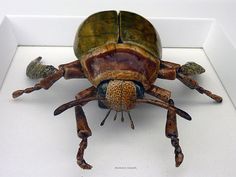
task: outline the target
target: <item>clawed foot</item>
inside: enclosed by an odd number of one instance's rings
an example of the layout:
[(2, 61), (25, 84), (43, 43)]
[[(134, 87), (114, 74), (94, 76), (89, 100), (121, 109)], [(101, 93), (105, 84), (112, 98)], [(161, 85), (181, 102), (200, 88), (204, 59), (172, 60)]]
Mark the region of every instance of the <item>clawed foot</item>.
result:
[(80, 160), (77, 160), (77, 164), (83, 169), (90, 169), (93, 167), (91, 165), (87, 163), (84, 159)]
[(84, 150), (86, 149), (87, 145), (87, 138), (83, 138), (80, 144), (80, 147), (77, 154), (77, 164), (83, 169), (90, 169), (93, 167), (87, 163), (84, 159)]
[(171, 143), (174, 147), (175, 149), (174, 154), (175, 152), (175, 157), (176, 167), (179, 167), (183, 161), (184, 157), (183, 152), (182, 154), (182, 150), (179, 144), (179, 139), (177, 137), (173, 136), (171, 138)]
[(180, 153), (176, 153), (175, 157), (176, 167), (179, 167), (183, 161), (184, 157), (183, 153), (181, 151)]

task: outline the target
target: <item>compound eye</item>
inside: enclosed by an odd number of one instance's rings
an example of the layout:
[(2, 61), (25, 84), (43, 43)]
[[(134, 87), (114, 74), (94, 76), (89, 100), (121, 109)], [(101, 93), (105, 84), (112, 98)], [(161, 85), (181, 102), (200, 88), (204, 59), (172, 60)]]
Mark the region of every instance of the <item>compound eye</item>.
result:
[(100, 83), (97, 88), (97, 92), (99, 95), (99, 96), (103, 97), (107, 96), (106, 95), (107, 88), (109, 81), (105, 81), (101, 83)]
[(136, 89), (137, 98), (143, 98), (144, 96), (144, 86), (143, 88), (142, 84), (138, 83), (135, 83)]

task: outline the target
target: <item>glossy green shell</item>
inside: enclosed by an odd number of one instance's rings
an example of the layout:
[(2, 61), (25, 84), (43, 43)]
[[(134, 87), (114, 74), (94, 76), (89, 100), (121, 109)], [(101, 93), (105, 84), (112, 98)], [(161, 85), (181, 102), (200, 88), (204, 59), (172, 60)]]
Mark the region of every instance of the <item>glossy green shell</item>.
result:
[(161, 59), (161, 42), (158, 34), (152, 24), (147, 20), (141, 16), (137, 14), (125, 11), (120, 11), (119, 14), (115, 11), (102, 11), (104, 12), (99, 12), (92, 15), (87, 18), (80, 26), (78, 30), (75, 38), (74, 47), (74, 51), (77, 58), (80, 59), (80, 57), (87, 54), (91, 52), (98, 47), (100, 47), (109, 43), (127, 43), (136, 45), (143, 48), (154, 56), (158, 59)]

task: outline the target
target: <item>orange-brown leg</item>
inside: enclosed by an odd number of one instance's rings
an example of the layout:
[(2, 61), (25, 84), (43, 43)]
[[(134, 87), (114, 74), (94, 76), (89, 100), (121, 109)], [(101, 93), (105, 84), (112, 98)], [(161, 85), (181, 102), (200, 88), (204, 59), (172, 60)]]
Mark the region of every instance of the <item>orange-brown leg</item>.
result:
[(92, 135), (92, 133), (89, 127), (87, 122), (86, 117), (83, 110), (81, 106), (76, 106), (75, 109), (76, 120), (77, 128), (77, 132), (78, 136), (82, 139), (80, 143), (80, 146), (78, 150), (77, 157), (77, 163), (81, 168), (86, 169), (91, 169), (92, 167), (91, 165), (87, 163), (84, 159), (84, 150), (87, 148), (88, 142), (87, 138)]
[[(171, 139), (171, 143), (172, 145), (175, 149), (174, 154), (175, 152), (175, 157), (176, 167), (179, 167), (183, 161), (184, 157), (182, 150), (179, 144), (178, 133), (177, 127), (176, 112), (175, 110), (171, 110), (169, 109), (167, 113), (166, 129), (165, 132), (167, 137)], [(173, 106), (174, 106), (174, 101), (170, 99), (169, 102), (170, 105)]]
[[(168, 109), (167, 116), (166, 126), (165, 133), (167, 137), (171, 139), (171, 143), (172, 145), (175, 149), (175, 157), (176, 167), (179, 167), (183, 160), (184, 156), (182, 152), (181, 148), (179, 144), (178, 134), (177, 125), (176, 114), (176, 110), (172, 109)], [(165, 102), (169, 103), (170, 106), (174, 106), (174, 102), (171, 98), (170, 100), (171, 92), (153, 85), (147, 92), (147, 93), (160, 99)]]
[(77, 128), (77, 132), (78, 136), (82, 139), (77, 155), (77, 163), (81, 168), (86, 169), (90, 169), (93, 167), (87, 163), (84, 159), (84, 152), (87, 147), (87, 142), (88, 144), (87, 138), (92, 135), (92, 134), (87, 122), (86, 117), (82, 108), (82, 106), (83, 106), (89, 102), (89, 101), (96, 100), (96, 94), (97, 96), (96, 89), (94, 86), (92, 86), (80, 92), (76, 95), (76, 100), (64, 104), (58, 108), (54, 111), (54, 115), (57, 115), (61, 113), (67, 109), (71, 107), (75, 106), (75, 112)]
[(165, 102), (168, 102), (171, 96), (171, 92), (167, 90), (154, 85), (153, 85), (145, 92)]
[(222, 97), (218, 96), (219, 95), (214, 94), (208, 90), (207, 90), (200, 86), (199, 85), (196, 81), (186, 75), (184, 75), (181, 71), (181, 66), (178, 64), (173, 63), (164, 61), (162, 61), (161, 64), (161, 68), (158, 75), (158, 78), (164, 79), (173, 80), (177, 78), (179, 80), (184, 84), (190, 88), (193, 89), (197, 90), (199, 93), (204, 94), (215, 100), (215, 101), (219, 103), (222, 102)]
[[(87, 147), (88, 143), (88, 142), (87, 138), (92, 135), (92, 133), (88, 125), (86, 117), (83, 110), (81, 106), (76, 106), (75, 109), (76, 120), (77, 128), (77, 132), (78, 136), (82, 139), (80, 143), (80, 146), (78, 150), (77, 157), (77, 163), (81, 168), (86, 169), (91, 169), (92, 167), (91, 165), (87, 163), (84, 159), (84, 152)], [(91, 97), (95, 97), (96, 95), (96, 88), (93, 86), (92, 86), (87, 89), (80, 92), (76, 95), (76, 99), (78, 100)], [(88, 102), (86, 102), (82, 104), (82, 106), (86, 104)]]
[(200, 86), (198, 85), (200, 84), (196, 83), (198, 82), (190, 78), (189, 77), (182, 74), (179, 74), (178, 72), (177, 76), (178, 80), (179, 80), (184, 84), (191, 89), (194, 89), (198, 91), (199, 93), (204, 94), (215, 100), (216, 102), (221, 103), (223, 99), (221, 99), (223, 98), (219, 96), (215, 94), (214, 94), (208, 90), (207, 90)]
[(48, 89), (58, 80), (62, 77), (63, 77), (66, 79), (77, 78), (81, 78), (85, 77), (81, 68), (80, 62), (79, 61), (75, 61), (67, 64), (61, 65), (60, 65), (58, 70), (56, 70), (56, 72), (41, 80), (32, 87), (27, 88), (23, 90), (18, 90), (12, 93), (13, 98), (16, 98), (20, 96), (25, 93), (30, 93), (34, 91), (42, 89), (42, 88), (47, 90)]

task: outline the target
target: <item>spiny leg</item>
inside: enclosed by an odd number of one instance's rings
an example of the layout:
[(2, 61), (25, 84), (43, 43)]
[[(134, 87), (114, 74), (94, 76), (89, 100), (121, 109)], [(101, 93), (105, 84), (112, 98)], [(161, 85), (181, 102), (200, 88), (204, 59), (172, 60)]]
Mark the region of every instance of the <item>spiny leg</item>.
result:
[(77, 157), (77, 163), (81, 168), (86, 169), (91, 169), (92, 167), (91, 165), (87, 163), (84, 159), (84, 152), (87, 147), (88, 143), (87, 138), (92, 135), (92, 133), (89, 127), (83, 110), (81, 106), (76, 106), (75, 109), (76, 120), (77, 128), (77, 132), (78, 136), (82, 139), (80, 143), (80, 146), (78, 150)]
[(191, 89), (194, 89), (198, 91), (199, 93), (204, 94), (205, 94), (216, 101), (216, 102), (221, 103), (223, 99), (221, 99), (223, 98), (219, 96), (215, 94), (214, 94), (208, 90), (207, 90), (200, 86), (198, 85), (200, 84), (196, 83), (198, 82), (190, 78), (189, 77), (179, 73), (178, 72), (177, 77), (180, 81)]
[[(167, 115), (166, 128), (165, 132), (167, 137), (171, 139), (171, 143), (172, 145), (175, 149), (174, 154), (175, 152), (175, 157), (176, 167), (179, 167), (182, 162), (183, 162), (184, 156), (182, 152), (181, 148), (179, 144), (178, 134), (177, 125), (176, 115), (176, 111), (172, 110), (168, 110)], [(174, 106), (174, 103), (172, 99), (170, 99), (169, 102), (170, 105)]]

